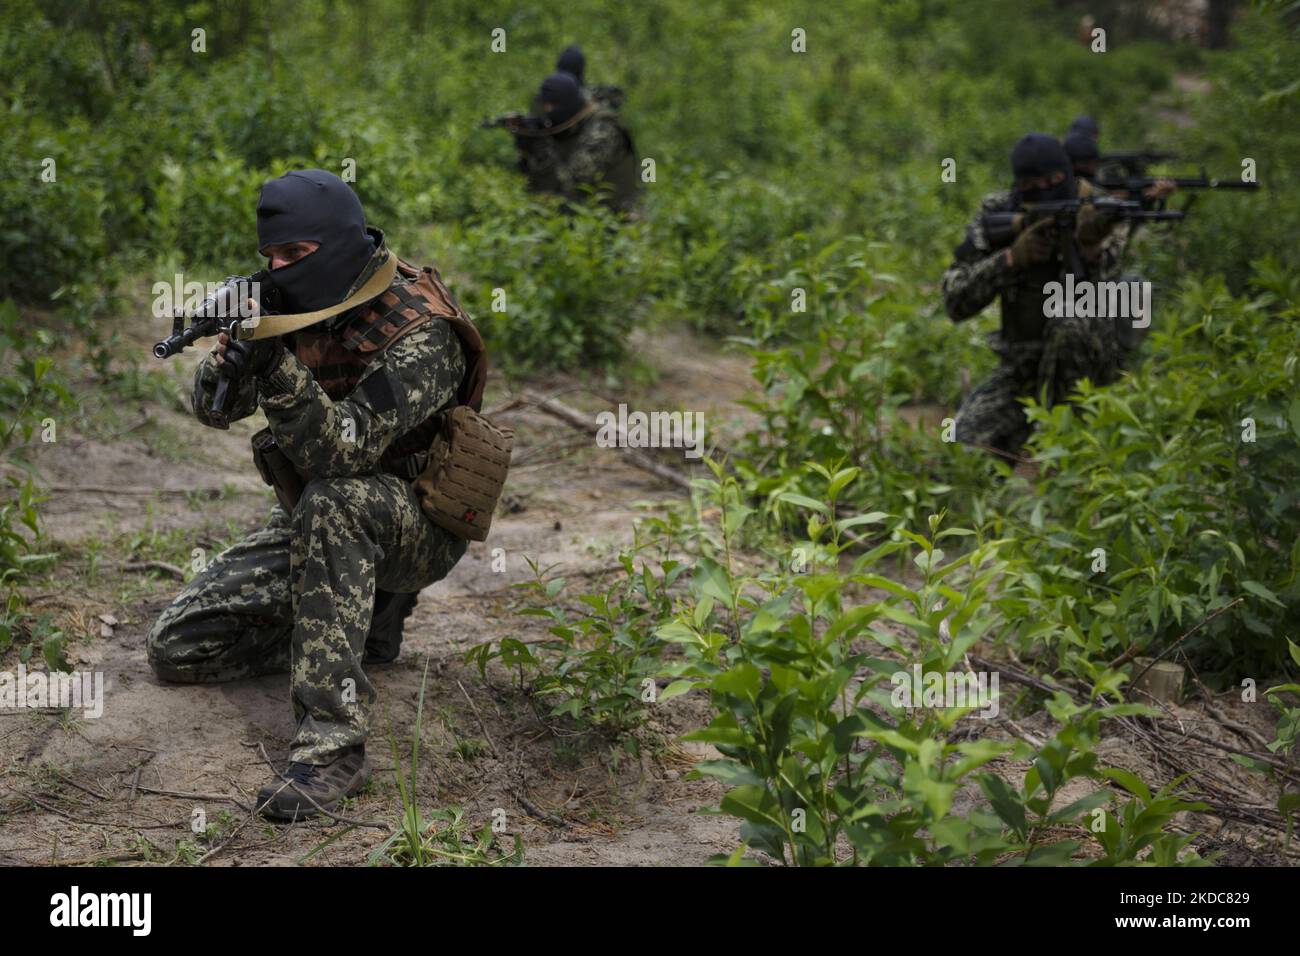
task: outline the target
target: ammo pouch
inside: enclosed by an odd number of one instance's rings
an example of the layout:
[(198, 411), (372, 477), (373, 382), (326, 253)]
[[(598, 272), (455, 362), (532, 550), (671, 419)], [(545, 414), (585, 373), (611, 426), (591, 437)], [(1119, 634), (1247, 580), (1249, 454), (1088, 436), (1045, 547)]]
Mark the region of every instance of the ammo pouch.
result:
[(508, 470), (514, 435), (513, 429), (498, 427), (468, 405), (458, 405), (445, 414), (430, 449), (427, 466), (413, 483), (413, 490), (425, 514), (432, 522), (460, 538), (478, 541), (486, 539), (495, 507), (502, 492)]
[(292, 514), (305, 486), (305, 480), (301, 474), (278, 446), (269, 428), (264, 428), (252, 436), (251, 441), (255, 465), (262, 478), (275, 492), (280, 504), (288, 513)]

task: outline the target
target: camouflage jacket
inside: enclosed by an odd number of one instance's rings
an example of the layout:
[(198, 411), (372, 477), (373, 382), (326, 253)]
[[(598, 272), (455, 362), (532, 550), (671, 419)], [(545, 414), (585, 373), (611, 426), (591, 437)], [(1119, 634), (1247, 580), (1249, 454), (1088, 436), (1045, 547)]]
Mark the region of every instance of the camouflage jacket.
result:
[(558, 134), (516, 139), (520, 154), (519, 165), (532, 191), (558, 194), (571, 202), (584, 199), (584, 186), (596, 187), (604, 193), (602, 200), (615, 210), (626, 211), (634, 204), (636, 188), (636, 165), (631, 138), (612, 111), (598, 106), (594, 113), (571, 129)]
[[(228, 403), (230, 421), (250, 416), (260, 403), (279, 447), (294, 464), (311, 477), (347, 477), (389, 471), (405, 474), (412, 464), (393, 461), (384, 453), (404, 436), (424, 426), (435, 413), (455, 403), (467, 366), (462, 344), (448, 321), (432, 321), (396, 340), (389, 348), (371, 354), (354, 387), (345, 395), (332, 399), (315, 375), (294, 353), (299, 344), (292, 335), (284, 337), (287, 351), (275, 373), (263, 379), (243, 378), (233, 390)], [(207, 412), (219, 377), (214, 357), (208, 355), (197, 369), (192, 397), (194, 414), (204, 424), (222, 428)], [(348, 325), (371, 308), (366, 304), (318, 325), (322, 329), (341, 338)], [(383, 262), (381, 233), (375, 254), (347, 294), (360, 287)], [(393, 284), (405, 281), (399, 274)]]
[[(1044, 265), (1024, 270), (1012, 270), (1006, 261), (1005, 248), (994, 249), (985, 233), (983, 219), (986, 214), (1014, 210), (1009, 191), (987, 195), (983, 200), (979, 213), (967, 227), (965, 241), (954, 251), (954, 260), (943, 276), (942, 285), (945, 307), (952, 321), (962, 321), (978, 314), (998, 296), (1001, 300), (1001, 340), (1007, 343), (1038, 342), (1043, 338), (1045, 283), (1062, 280), (1066, 267), (1057, 257)], [(1088, 279), (1105, 280), (1117, 277), (1121, 244), (1115, 230), (1101, 246), (1099, 261), (1090, 265)]]

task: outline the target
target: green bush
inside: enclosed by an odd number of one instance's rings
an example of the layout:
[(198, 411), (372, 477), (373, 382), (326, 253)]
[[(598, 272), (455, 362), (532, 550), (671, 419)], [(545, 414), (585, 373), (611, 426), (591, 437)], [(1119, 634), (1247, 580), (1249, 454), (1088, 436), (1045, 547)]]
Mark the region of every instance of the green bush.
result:
[[(942, 529), (942, 515), (930, 515), (925, 536), (900, 527), (894, 538), (860, 555), (844, 570), (839, 560), (856, 530), (884, 521), (883, 513), (838, 518), (837, 498), (859, 478), (859, 469), (810, 468), (824, 483), (819, 498), (790, 497), (808, 514), (807, 538), (793, 544), (807, 562), (780, 554), (759, 570), (746, 569), (733, 557), (734, 542), (752, 515), (739, 484), (713, 464), (715, 479), (696, 480), (717, 520), (692, 571), (689, 596), (658, 636), (682, 649), (684, 660), (664, 668), (674, 678), (659, 700), (707, 689), (715, 714), (708, 727), (685, 738), (714, 745), (724, 758), (697, 763), (696, 774), (716, 778), (727, 787), (719, 809), (741, 821), (741, 847), (727, 861), (737, 863), (746, 844), (792, 865), (1047, 865), (1192, 864), (1203, 862), (1185, 847), (1192, 838), (1165, 831), (1176, 813), (1206, 808), (1166, 790), (1154, 795), (1128, 771), (1099, 766), (1095, 749), (1103, 719), (1152, 711), (1144, 706), (1104, 702), (1101, 687), (1082, 705), (1061, 691), (1045, 705), (1061, 729), (1040, 748), (986, 738), (954, 742), (956, 722), (980, 708), (993, 715), (999, 692), (990, 677), (982, 699), (940, 700), (933, 706), (896, 695), (912, 672), (948, 683), (973, 645), (1006, 624), (994, 599), (999, 588), (1027, 571), (1002, 555), (1007, 542), (981, 539), (973, 529)], [(1075, 778), (1116, 783), (1133, 796), (1114, 814), (1107, 810), (1117, 798), (1102, 785), (1065, 806), (1056, 806), (1063, 784)], [(875, 564), (890, 554), (908, 554), (923, 577), (915, 587), (875, 574)], [(986, 767), (1007, 755), (1033, 762), (1017, 787)], [(964, 814), (956, 811), (957, 791), (978, 785), (986, 800)], [(943, 548), (965, 539), (976, 544), (950, 561)], [(1078, 858), (1083, 844), (1070, 836), (1096, 840), (1095, 856)], [(861, 599), (862, 587), (880, 589), (879, 599)], [(1099, 814), (1106, 818), (1101, 828), (1086, 825)]]

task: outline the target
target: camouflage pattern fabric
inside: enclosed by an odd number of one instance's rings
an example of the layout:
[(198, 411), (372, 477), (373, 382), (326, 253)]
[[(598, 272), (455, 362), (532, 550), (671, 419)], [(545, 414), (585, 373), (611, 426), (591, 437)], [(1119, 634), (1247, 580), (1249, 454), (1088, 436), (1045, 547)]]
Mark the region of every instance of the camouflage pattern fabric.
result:
[(1066, 400), (1079, 381), (1085, 377), (1100, 385), (1114, 380), (1119, 370), (1119, 348), (1112, 319), (1065, 317), (1048, 320), (1044, 330), (1044, 342), (1003, 343), (999, 333), (991, 335), (991, 345), (1002, 360), (987, 379), (974, 388), (961, 405), (955, 417), (955, 437), (958, 442), (1011, 455), (1024, 445), (1032, 430), (1020, 398), (1035, 397), (1048, 408)]
[[(267, 525), (224, 553), (190, 583), (157, 621), (146, 638), (149, 660), (162, 679), (191, 682), (221, 681), (291, 668), (294, 709), (298, 724), (291, 760), (324, 764), (343, 748), (364, 742), (374, 693), (360, 666), (377, 587), (394, 592), (415, 592), (443, 578), (465, 552), (466, 543), (434, 525), (423, 513), (406, 479), (386, 472), (380, 462), (389, 445), (453, 403), (466, 369), (460, 340), (446, 321), (429, 322), (373, 355), (350, 394), (333, 401), (302, 362), (289, 353), (270, 377), (238, 383), (231, 420), (251, 414), (260, 404), (279, 447), (310, 478), (292, 516), (277, 507)], [(196, 416), (203, 422), (218, 375), (211, 355), (198, 368), (192, 400)]]
[(406, 482), (393, 475), (316, 479), (308, 484), (292, 516), (277, 507), (267, 525), (220, 555), (179, 594), (154, 625), (147, 638), (148, 658), (156, 674), (164, 680), (191, 683), (217, 682), (290, 670), (294, 718), (298, 722), (289, 760), (327, 764), (339, 750), (365, 742), (376, 694), (361, 665), (376, 589), (413, 593), (443, 578), (463, 555), (468, 544), (428, 521)]
[(604, 189), (603, 202), (618, 211), (630, 211), (635, 199), (636, 179), (631, 139), (610, 110), (598, 108), (592, 115), (571, 129), (555, 135), (515, 138), (519, 149), (519, 167), (526, 177), (531, 191), (557, 194), (572, 202), (585, 199), (584, 186)]
[[(1001, 303), (1001, 328), (990, 341), (1001, 362), (988, 379), (971, 391), (955, 415), (955, 436), (958, 441), (1011, 454), (1021, 447), (1032, 431), (1019, 399), (1032, 396), (1053, 405), (1065, 400), (1084, 376), (1096, 384), (1108, 384), (1118, 376), (1121, 356), (1114, 319), (1046, 318), (1043, 313), (1045, 283), (1064, 279), (1064, 266), (1058, 261), (1016, 272), (1007, 265), (1003, 249), (993, 249), (984, 231), (981, 218), (987, 213), (1013, 209), (1009, 192), (987, 195), (942, 280), (945, 307), (954, 322), (975, 316), (997, 297)], [(1080, 277), (1098, 281), (1114, 279), (1118, 271), (1119, 245), (1109, 239), (1102, 244), (1097, 261), (1084, 263), (1090, 274)]]

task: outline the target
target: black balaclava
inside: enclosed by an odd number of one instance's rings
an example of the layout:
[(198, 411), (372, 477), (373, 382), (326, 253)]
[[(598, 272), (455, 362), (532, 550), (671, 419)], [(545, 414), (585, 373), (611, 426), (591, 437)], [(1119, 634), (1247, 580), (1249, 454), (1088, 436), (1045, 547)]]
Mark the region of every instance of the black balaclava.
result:
[(556, 70), (569, 73), (574, 76), (580, 86), (584, 84), (585, 57), (580, 48), (577, 44), (571, 44), (562, 51), (556, 63)]
[(1067, 133), (1081, 132), (1087, 136), (1095, 142), (1099, 140), (1099, 125), (1090, 115), (1082, 114), (1074, 119)]
[(1070, 199), (1075, 197), (1075, 184), (1071, 161), (1064, 148), (1056, 138), (1042, 133), (1031, 133), (1021, 137), (1010, 154), (1014, 181), (1049, 176), (1059, 171), (1064, 173), (1064, 179), (1054, 186), (1045, 189), (1019, 190), (1013, 181), (1012, 200), (1016, 203)]
[(1100, 159), (1100, 153), (1096, 141), (1084, 131), (1079, 128), (1069, 133), (1063, 141), (1063, 147), (1072, 164), (1076, 168), (1083, 164), (1094, 163)]
[(366, 228), (362, 205), (352, 189), (334, 173), (318, 169), (289, 172), (263, 185), (257, 208), (257, 224), (259, 251), (269, 246), (308, 240), (321, 243), (318, 249), (298, 261), (266, 273), (267, 278), (278, 295), (277, 310), (289, 314), (314, 311), (341, 303), (373, 254), (376, 246)]
[[(543, 106), (543, 117), (546, 127), (562, 124), (576, 115), (583, 106), (584, 98), (577, 81), (572, 74), (565, 72), (556, 72), (547, 77), (543, 82), (540, 89), (540, 99)], [(548, 102), (554, 107), (548, 112), (544, 108)]]

